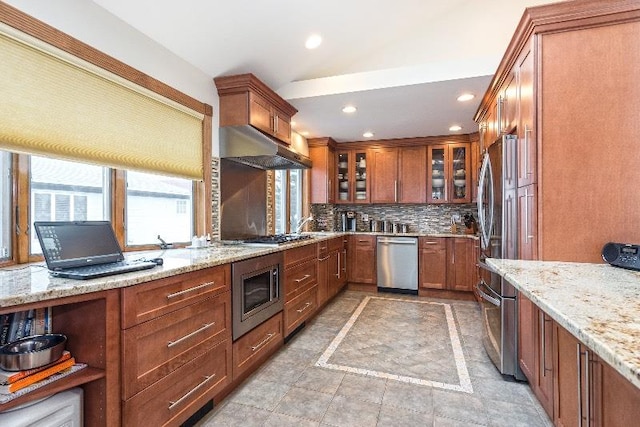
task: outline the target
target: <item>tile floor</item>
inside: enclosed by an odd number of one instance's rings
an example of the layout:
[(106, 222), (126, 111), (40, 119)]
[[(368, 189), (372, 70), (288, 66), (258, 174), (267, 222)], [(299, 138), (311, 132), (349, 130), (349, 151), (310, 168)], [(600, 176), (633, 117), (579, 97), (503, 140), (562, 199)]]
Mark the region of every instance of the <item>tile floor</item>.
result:
[[(471, 426), (551, 426), (550, 421), (526, 384), (505, 380), (490, 362), (482, 347), (480, 310), (475, 302), (431, 299), (385, 293), (375, 294), (348, 291), (342, 293), (264, 365), (198, 423), (197, 427), (232, 426)], [(471, 382), (466, 388), (465, 377)]]

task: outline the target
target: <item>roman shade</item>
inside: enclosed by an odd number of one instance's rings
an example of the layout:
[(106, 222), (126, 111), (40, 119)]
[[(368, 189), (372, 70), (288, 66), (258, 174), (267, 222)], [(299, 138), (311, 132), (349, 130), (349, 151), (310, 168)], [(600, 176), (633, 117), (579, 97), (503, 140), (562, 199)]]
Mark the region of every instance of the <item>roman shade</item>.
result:
[(203, 115), (184, 106), (8, 26), (0, 23), (0, 148), (11, 151), (82, 161), (106, 166), (152, 172), (193, 179), (203, 179)]

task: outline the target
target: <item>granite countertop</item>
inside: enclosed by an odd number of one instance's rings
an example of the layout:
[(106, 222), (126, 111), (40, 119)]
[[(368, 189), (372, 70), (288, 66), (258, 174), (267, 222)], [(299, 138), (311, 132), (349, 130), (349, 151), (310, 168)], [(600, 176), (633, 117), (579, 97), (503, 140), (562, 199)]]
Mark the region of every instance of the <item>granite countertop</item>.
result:
[(564, 328), (589, 347), (600, 357), (640, 389), (640, 272), (626, 270), (603, 264), (487, 259), (487, 263)]
[(130, 286), (158, 279), (237, 261), (310, 244), (342, 235), (356, 234), (400, 236), (460, 237), (477, 238), (473, 235), (455, 234), (419, 234), (415, 233), (405, 234), (355, 232), (310, 232), (314, 238), (291, 243), (278, 247), (262, 247), (226, 242), (214, 242), (210, 247), (193, 249), (174, 249), (151, 251), (129, 252), (124, 254), (127, 260), (150, 259), (160, 257), (164, 260), (163, 265), (152, 269), (88, 280), (77, 280), (51, 277), (44, 262), (18, 265), (0, 269), (0, 308), (10, 307), (30, 303)]

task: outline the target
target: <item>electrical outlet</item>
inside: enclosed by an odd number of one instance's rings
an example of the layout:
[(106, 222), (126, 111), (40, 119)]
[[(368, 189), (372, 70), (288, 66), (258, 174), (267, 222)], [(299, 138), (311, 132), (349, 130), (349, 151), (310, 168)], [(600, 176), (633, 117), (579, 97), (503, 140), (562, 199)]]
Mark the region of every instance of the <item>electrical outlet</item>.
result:
[(363, 222), (368, 222), (369, 220), (369, 215), (367, 214), (362, 214), (362, 218)]
[(0, 249), (0, 258), (8, 258), (9, 256), (9, 250), (7, 247), (3, 247), (1, 248)]

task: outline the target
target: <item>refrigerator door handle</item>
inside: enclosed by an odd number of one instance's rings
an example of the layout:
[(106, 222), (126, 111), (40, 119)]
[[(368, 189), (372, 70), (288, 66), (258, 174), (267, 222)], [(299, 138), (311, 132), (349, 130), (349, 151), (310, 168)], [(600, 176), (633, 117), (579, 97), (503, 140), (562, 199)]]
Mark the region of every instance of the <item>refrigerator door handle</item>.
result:
[[(477, 285), (476, 283), (476, 289), (479, 295), (485, 300), (497, 307), (501, 307), (501, 297), (494, 291), (488, 286), (486, 284), (482, 279)], [(487, 289), (489, 292), (495, 296), (492, 296), (483, 291), (481, 288)]]

